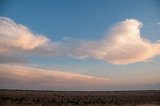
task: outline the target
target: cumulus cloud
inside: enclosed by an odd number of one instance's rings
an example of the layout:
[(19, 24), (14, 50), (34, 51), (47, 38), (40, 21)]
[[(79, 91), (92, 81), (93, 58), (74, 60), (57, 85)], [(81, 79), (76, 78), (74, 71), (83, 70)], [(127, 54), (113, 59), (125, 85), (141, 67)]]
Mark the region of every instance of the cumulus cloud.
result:
[[(4, 17), (0, 17), (0, 53), (1, 55), (6, 54), (10, 54), (22, 52), (26, 52), (40, 54), (54, 54), (56, 51), (58, 44), (50, 42), (50, 40), (46, 37), (42, 35), (36, 34), (32, 32), (26, 27), (20, 24), (15, 23), (14, 21), (8, 18)], [(43, 52), (40, 52), (41, 51)]]
[[(73, 47), (71, 43), (70, 46), (72, 46), (70, 49), (70, 55), (71, 55), (78, 58), (91, 57), (97, 59), (103, 60), (110, 63), (115, 64), (127, 64), (131, 63), (148, 61), (150, 59), (156, 56), (160, 55), (160, 44), (159, 42), (151, 43), (149, 40), (142, 38), (142, 36), (140, 32), (140, 30), (142, 27), (142, 23), (135, 19), (127, 19), (124, 21), (122, 21), (116, 24), (115, 25), (113, 28), (111, 28), (109, 33), (107, 33), (106, 37), (103, 39), (99, 41), (81, 41), (77, 44), (76, 44), (75, 43)], [(80, 46), (75, 47), (75, 45), (78, 45)]]
[[(63, 88), (63, 90), (70, 89), (84, 89), (82, 88), (88, 89), (92, 89), (91, 86), (95, 86), (100, 85), (107, 84), (108, 80), (107, 78), (97, 77), (86, 75), (79, 74), (75, 73), (66, 72), (51, 70), (49, 70), (37, 68), (21, 65), (9, 64), (5, 64), (1, 65), (0, 63), (0, 84), (1, 88), (7, 88), (5, 87), (12, 88), (16, 87), (20, 88), (31, 89), (29, 88), (36, 89), (59, 89)], [(70, 88), (71, 87), (73, 88)]]
[[(142, 23), (135, 19), (127, 19), (124, 21), (119, 22), (112, 27), (103, 39), (96, 41), (90, 40), (92, 41), (77, 40), (75, 39), (62, 42), (53, 42), (49, 39), (43, 35), (36, 34), (31, 31), (26, 27), (20, 24), (15, 23), (14, 21), (8, 18), (4, 17), (0, 17), (0, 58), (3, 57), (7, 57), (6, 61), (7, 60), (11, 57), (20, 54), (31, 54), (47, 56), (64, 55), (69, 55), (76, 58), (84, 58), (89, 57), (105, 61), (114, 64), (126, 64), (138, 62), (144, 62), (149, 60), (156, 56), (160, 56), (160, 43), (157, 39), (157, 42), (152, 42), (146, 39), (142, 38), (140, 31), (142, 27)], [(15, 59), (11, 58), (12, 62)], [(17, 59), (20, 60), (24, 60), (22, 59)]]

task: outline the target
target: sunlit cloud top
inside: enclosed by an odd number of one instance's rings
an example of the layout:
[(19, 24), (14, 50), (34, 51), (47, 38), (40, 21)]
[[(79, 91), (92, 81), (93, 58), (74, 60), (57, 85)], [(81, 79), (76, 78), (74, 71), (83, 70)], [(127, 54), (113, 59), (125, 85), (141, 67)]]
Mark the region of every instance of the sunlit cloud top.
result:
[(15, 23), (14, 21), (8, 18), (4, 17), (0, 17), (0, 50), (0, 54), (3, 55), (9, 54), (10, 55), (18, 53), (25, 53), (41, 55), (46, 56), (54, 56), (58, 54), (61, 55), (68, 55), (72, 57), (80, 58), (84, 58), (89, 57), (108, 62), (114, 64), (126, 64), (138, 62), (144, 62), (149, 60), (156, 56), (160, 56), (160, 44), (158, 41), (154, 43), (152, 43), (148, 40), (144, 38), (142, 38), (140, 31), (142, 27), (142, 23), (135, 19), (127, 19), (123, 21), (116, 23), (104, 37), (104, 38), (98, 41), (91, 41), (93, 40), (88, 41), (75, 39), (68, 42), (56, 42), (52, 41), (48, 38), (43, 35), (35, 34), (26, 27), (23, 25)]
[(103, 40), (97, 41), (88, 41), (79, 43), (80, 46), (77, 48), (78, 47), (73, 47), (73, 55), (77, 56), (78, 57), (92, 57), (98, 59), (103, 60), (110, 63), (115, 64), (126, 64), (138, 62), (143, 62), (147, 61), (152, 58), (160, 55), (160, 44), (158, 41), (154, 43), (152, 43), (148, 40), (144, 38), (142, 38), (140, 31), (142, 27), (142, 23), (135, 19), (127, 19), (124, 21), (118, 22), (118, 23), (114, 25), (115, 26), (111, 28), (109, 33), (107, 33)]

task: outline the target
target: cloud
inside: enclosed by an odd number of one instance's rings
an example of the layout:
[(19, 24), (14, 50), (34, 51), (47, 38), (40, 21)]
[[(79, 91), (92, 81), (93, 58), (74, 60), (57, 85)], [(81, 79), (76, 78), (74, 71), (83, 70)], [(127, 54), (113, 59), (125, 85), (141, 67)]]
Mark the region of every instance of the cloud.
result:
[[(4, 17), (0, 17), (0, 57), (4, 57), (11, 62), (15, 62), (12, 60), (17, 60), (12, 58), (14, 58), (16, 54), (17, 55), (26, 55), (24, 54), (31, 55), (54, 56), (61, 55), (68, 55), (75, 58), (86, 58), (88, 57), (96, 59), (101, 60), (114, 64), (128, 64), (138, 62), (144, 62), (149, 60), (155, 57), (160, 55), (160, 44), (158, 41), (153, 43), (146, 39), (142, 38), (140, 31), (142, 27), (142, 23), (135, 19), (127, 19), (124, 21), (119, 22), (112, 27), (103, 39), (95, 41), (91, 40), (89, 41), (73, 39), (74, 40), (69, 40), (61, 42), (53, 42), (49, 39), (43, 35), (36, 34), (31, 31), (26, 27), (20, 24), (15, 23), (14, 21), (8, 18)], [(25, 60), (23, 59), (17, 59), (20, 60)], [(8, 59), (12, 59), (11, 61)], [(4, 58), (2, 59), (5, 60)]]
[[(0, 87), (3, 88), (14, 88), (18, 87), (19, 89), (21, 88), (28, 89), (32, 88), (33, 89), (61, 89), (65, 90), (70, 89), (92, 89), (91, 87), (95, 87), (99, 85), (107, 84), (108, 80), (107, 78), (97, 77), (86, 75), (78, 74), (74, 73), (57, 71), (53, 70), (49, 70), (31, 67), (29, 66), (20, 65), (12, 64), (0, 64)], [(70, 88), (71, 87), (73, 88)]]
[(71, 51), (70, 54), (71, 55), (78, 58), (82, 58), (89, 57), (106, 61), (107, 62), (114, 64), (126, 64), (138, 62), (143, 62), (147, 61), (156, 56), (159, 56), (160, 54), (160, 43), (158, 42), (152, 43), (148, 40), (141, 37), (140, 29), (142, 28), (142, 23), (135, 19), (127, 19), (124, 21), (122, 21), (116, 24), (115, 25), (113, 28), (111, 28), (109, 33), (107, 33), (106, 37), (101, 40), (97, 41), (81, 41), (77, 43), (73, 42), (76, 44), (70, 44), (70, 46), (72, 46), (69, 51)]
[(36, 34), (23, 25), (15, 23), (14, 21), (8, 18), (4, 17), (0, 17), (0, 63), (18, 63), (23, 62), (23, 63), (28, 61), (27, 58), (27, 56), (31, 55), (48, 56), (53, 56), (61, 54), (63, 51), (62, 49), (63, 47), (61, 42), (53, 42), (49, 39), (43, 35)]
[(0, 64), (7, 63), (27, 63), (28, 62), (27, 59), (23, 58), (25, 57), (19, 56), (12, 56), (0, 55)]
[(155, 23), (158, 25), (160, 25), (160, 22)]
[(0, 54), (15, 54), (23, 52), (31, 53), (36, 54), (44, 55), (49, 54), (53, 54), (58, 51), (56, 51), (58, 44), (51, 42), (50, 41), (48, 38), (42, 35), (36, 34), (31, 31), (26, 27), (20, 24), (15, 23), (14, 21), (8, 18), (4, 17), (0, 17)]

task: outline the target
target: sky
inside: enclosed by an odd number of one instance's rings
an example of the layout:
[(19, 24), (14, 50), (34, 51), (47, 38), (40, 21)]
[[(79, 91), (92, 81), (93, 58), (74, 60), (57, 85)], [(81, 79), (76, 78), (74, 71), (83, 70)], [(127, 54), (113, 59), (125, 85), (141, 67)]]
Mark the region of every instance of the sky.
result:
[(34, 0), (1, 0), (0, 3), (0, 89), (21, 89), (44, 90), (85, 90), (101, 91), (118, 90), (145, 90), (160, 89), (160, 9), (160, 0), (110, 0)]

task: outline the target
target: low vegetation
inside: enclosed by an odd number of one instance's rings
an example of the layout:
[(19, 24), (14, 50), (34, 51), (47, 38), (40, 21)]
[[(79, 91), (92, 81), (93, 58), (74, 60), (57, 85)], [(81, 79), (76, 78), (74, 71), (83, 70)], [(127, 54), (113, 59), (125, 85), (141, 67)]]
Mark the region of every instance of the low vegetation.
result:
[(160, 104), (160, 92), (159, 90), (141, 91), (46, 91), (28, 90), (0, 90), (0, 105), (9, 104), (30, 104), (35, 105), (33, 104), (45, 105), (45, 104), (70, 106), (71, 105), (94, 105), (99, 104), (103, 105), (110, 104), (118, 104), (116, 105), (125, 104)]

